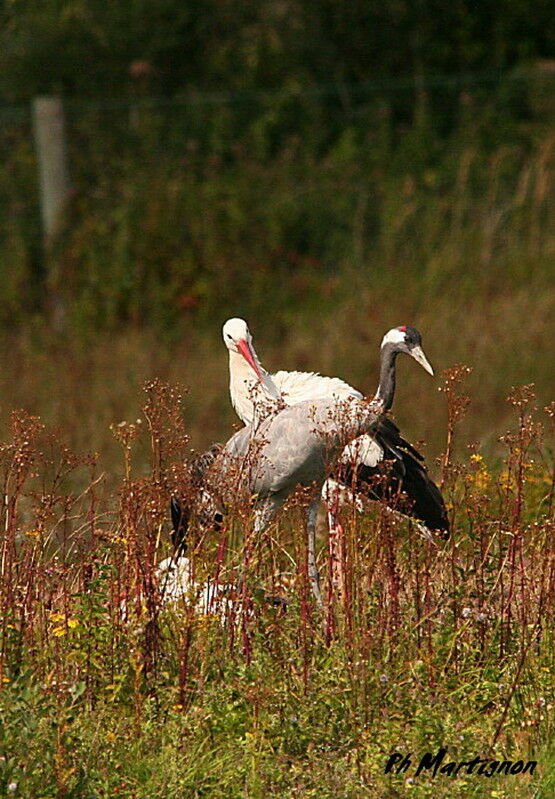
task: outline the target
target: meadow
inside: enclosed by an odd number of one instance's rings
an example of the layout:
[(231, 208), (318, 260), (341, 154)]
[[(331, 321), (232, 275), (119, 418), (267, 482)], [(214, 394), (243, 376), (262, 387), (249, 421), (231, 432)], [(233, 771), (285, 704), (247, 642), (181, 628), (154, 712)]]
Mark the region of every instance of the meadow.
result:
[[(474, 797), (547, 799), (555, 793), (554, 722), (553, 368), (554, 268), (552, 109), (534, 78), (520, 113), (521, 83), (512, 83), (491, 103), (478, 102), (474, 88), (449, 105), (452, 126), (438, 134), (438, 119), (407, 120), (380, 96), (362, 103), (299, 98), (294, 87), (250, 105), (188, 106), (180, 119), (148, 104), (130, 109), (68, 106), (75, 188), (63, 234), (46, 256), (41, 252), (34, 159), (27, 116), (10, 123), (2, 133), (0, 260), (6, 279), (0, 282), (0, 452), (2, 545), (0, 567), (0, 793), (33, 799), (231, 797)], [(302, 494), (262, 540), (252, 540), (249, 508), (235, 507), (223, 531), (206, 532), (193, 518), (188, 549), (197, 582), (210, 578), (232, 583), (247, 564), (248, 579), (231, 613), (195, 614), (193, 595), (168, 605), (156, 577), (156, 564), (170, 552), (169, 496), (188, 487), (191, 455), (230, 435), (236, 421), (228, 399), (226, 358), (219, 327), (232, 314), (247, 317), (264, 366), (335, 374), (373, 394), (381, 335), (395, 324), (413, 324), (422, 332), (425, 350), (437, 372), (435, 381), (411, 363), (400, 363), (394, 414), (406, 438), (423, 444), (429, 468), (445, 494), (453, 529), (450, 541), (434, 546), (421, 538), (412, 524), (376, 505), (363, 516), (345, 506), (346, 586), (344, 597), (330, 591), (327, 532), (321, 523), (318, 557), (327, 597), (323, 614), (314, 606), (308, 585)], [(384, 774), (391, 752), (412, 753), (412, 762), (445, 746), (450, 760), (538, 761), (534, 774), (479, 775)], [(287, 613), (264, 602), (264, 592), (287, 597)]]
[[(441, 460), (441, 477), (454, 530), (450, 541), (436, 546), (422, 539), (408, 520), (395, 518), (379, 505), (366, 517), (344, 507), (346, 582), (344, 596), (335, 596), (327, 579), (323, 614), (314, 606), (308, 585), (301, 495), (276, 529), (253, 541), (249, 508), (235, 507), (223, 531), (209, 533), (193, 521), (189, 531), (189, 554), (197, 583), (209, 578), (232, 582), (243, 564), (249, 577), (232, 609), (199, 616), (193, 592), (168, 605), (154, 573), (161, 552), (168, 550), (168, 496), (187, 484), (188, 440), (178, 390), (156, 380), (146, 385), (141, 419), (112, 428), (121, 451), (123, 477), (113, 493), (105, 491), (98, 459), (74, 455), (42, 422), (21, 411), (12, 415), (10, 436), (2, 446), (3, 516), (2, 591), (2, 789), (5, 795), (40, 797), (330, 796), (549, 797), (553, 790), (553, 683), (555, 562), (553, 546), (553, 406), (538, 410), (531, 387), (515, 390), (508, 401), (513, 423), (503, 438), (504, 462), (494, 473), (475, 447), (464, 459), (454, 458), (452, 448), (468, 409), (463, 385), (468, 371), (461, 366), (443, 374), (442, 391), (448, 406), (449, 444)], [(446, 746), (450, 760), (538, 761), (535, 774), (506, 776), (383, 775), (390, 752), (412, 753), (414, 758)], [(143, 447), (151, 459), (147, 474), (136, 472), (132, 452)], [(287, 597), (287, 611), (264, 604), (262, 591)], [(321, 533), (319, 561), (322, 574), (329, 574), (325, 531)]]
[[(201, 449), (228, 435), (235, 418), (227, 398), (227, 367), (219, 331), (229, 316), (246, 317), (262, 360), (268, 369), (305, 369), (338, 376), (369, 393), (375, 389), (380, 338), (392, 326), (411, 323), (421, 330), (429, 357), (438, 371), (464, 362), (473, 368), (468, 388), (474, 402), (465, 422), (465, 441), (477, 441), (492, 458), (499, 455), (497, 440), (508, 424), (507, 395), (512, 387), (533, 382), (541, 403), (552, 400), (551, 342), (554, 334), (553, 117), (550, 73), (511, 74), (492, 89), (488, 83), (442, 83), (429, 86), (428, 112), (413, 110), (412, 89), (355, 89), (351, 94), (314, 96), (290, 89), (243, 98), (139, 105), (75, 102), (67, 104), (68, 142), (74, 189), (63, 230), (51, 250), (42, 250), (35, 159), (29, 110), (13, 109), (0, 136), (1, 268), (0, 295), (0, 404), (2, 425), (12, 409), (22, 407), (63, 431), (67, 443), (78, 451), (99, 452), (109, 474), (120, 468), (109, 426), (139, 413), (141, 385), (155, 377), (187, 389), (185, 408), (192, 446)], [(402, 367), (395, 412), (406, 433), (429, 443), (432, 460), (444, 441), (445, 409), (436, 387), (416, 370)]]

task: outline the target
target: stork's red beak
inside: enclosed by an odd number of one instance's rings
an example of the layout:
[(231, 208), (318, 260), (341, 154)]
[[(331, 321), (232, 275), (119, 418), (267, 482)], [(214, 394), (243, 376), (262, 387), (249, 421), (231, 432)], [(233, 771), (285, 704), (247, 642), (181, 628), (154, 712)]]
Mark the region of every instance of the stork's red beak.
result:
[(252, 351), (246, 339), (240, 339), (237, 343), (237, 347), (239, 351), (255, 372), (260, 382), (263, 383), (264, 379), (260, 368), (255, 359)]

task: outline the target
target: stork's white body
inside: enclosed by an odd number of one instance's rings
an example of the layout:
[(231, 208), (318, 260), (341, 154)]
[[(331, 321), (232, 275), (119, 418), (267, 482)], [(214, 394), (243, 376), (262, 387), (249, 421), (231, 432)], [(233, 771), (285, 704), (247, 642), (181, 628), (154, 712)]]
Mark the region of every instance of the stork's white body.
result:
[(269, 413), (280, 409), (284, 404), (279, 390), (272, 379), (259, 363), (256, 353), (252, 350), (254, 358), (262, 376), (261, 381), (251, 366), (240, 353), (230, 349), (229, 353), (230, 393), (232, 404), (237, 414), (244, 424), (249, 424), (257, 418), (262, 418)]
[(338, 401), (350, 398), (362, 399), (363, 395), (340, 379), (325, 377), (317, 373), (290, 372), (281, 370), (271, 375), (265, 372), (266, 382), (261, 384), (249, 365), (240, 354), (230, 351), (229, 365), (230, 373), (230, 393), (232, 404), (242, 422), (246, 425), (270, 411), (276, 411), (285, 405), (290, 406), (308, 400), (334, 399)]

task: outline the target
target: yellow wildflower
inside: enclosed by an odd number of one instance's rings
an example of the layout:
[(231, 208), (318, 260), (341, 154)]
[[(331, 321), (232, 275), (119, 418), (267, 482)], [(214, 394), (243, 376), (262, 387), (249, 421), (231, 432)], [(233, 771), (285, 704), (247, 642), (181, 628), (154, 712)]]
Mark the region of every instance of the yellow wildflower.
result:
[(474, 484), (477, 490), (483, 491), (489, 486), (490, 480), (489, 474), (484, 470), (482, 470), (474, 476)]

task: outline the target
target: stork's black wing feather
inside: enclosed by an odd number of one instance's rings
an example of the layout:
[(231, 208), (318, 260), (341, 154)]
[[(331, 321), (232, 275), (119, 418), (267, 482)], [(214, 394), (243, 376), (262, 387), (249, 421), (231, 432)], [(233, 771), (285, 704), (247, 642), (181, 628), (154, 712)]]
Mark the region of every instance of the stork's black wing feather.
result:
[(215, 443), (210, 449), (193, 459), (190, 465), (191, 477), (192, 485), (197, 488), (202, 486), (205, 474), (208, 469), (212, 464), (223, 448), (223, 445), (219, 443)]
[(406, 469), (406, 474), (400, 486), (402, 493), (399, 503), (399, 510), (423, 522), (428, 529), (443, 534), (444, 539), (449, 537), (450, 527), (447, 511), (443, 497), (438, 487), (430, 478), (424, 465), (416, 463), (412, 458), (407, 462), (408, 456), (403, 453)]
[(424, 458), (420, 452), (408, 442), (401, 437), (399, 428), (391, 419), (386, 417), (378, 424), (376, 439), (385, 441), (404, 450), (409, 453), (418, 461), (423, 462)]

